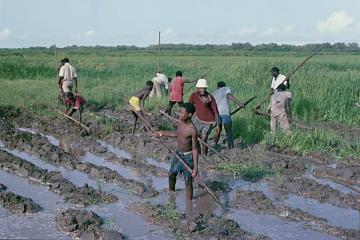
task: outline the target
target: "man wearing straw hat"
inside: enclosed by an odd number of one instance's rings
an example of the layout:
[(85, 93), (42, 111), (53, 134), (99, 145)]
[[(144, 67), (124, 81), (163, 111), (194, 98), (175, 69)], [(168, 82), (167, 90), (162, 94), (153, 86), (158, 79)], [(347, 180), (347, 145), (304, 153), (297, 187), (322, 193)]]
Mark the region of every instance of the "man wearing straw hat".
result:
[[(196, 110), (195, 114), (193, 118), (193, 122), (202, 140), (206, 143), (209, 136), (213, 128), (217, 127), (217, 131), (220, 131), (220, 123), (218, 110), (215, 98), (208, 92), (207, 93), (208, 84), (206, 79), (199, 79), (196, 85), (197, 91), (190, 96), (189, 101), (195, 105)], [(207, 155), (208, 148), (205, 145), (201, 150), (201, 154)]]

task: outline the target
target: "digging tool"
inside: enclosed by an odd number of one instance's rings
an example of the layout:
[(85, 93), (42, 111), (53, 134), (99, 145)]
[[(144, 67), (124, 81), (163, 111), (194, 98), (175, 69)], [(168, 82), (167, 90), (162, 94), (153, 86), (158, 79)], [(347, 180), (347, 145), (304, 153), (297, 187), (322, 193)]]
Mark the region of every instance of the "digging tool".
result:
[[(184, 93), (185, 94), (189, 92), (196, 84), (196, 82), (192, 84)], [(212, 70), (211, 68), (210, 70), (203, 75), (197, 78), (199, 79), (196, 80), (204, 78), (205, 76), (209, 74)]]
[(233, 115), (243, 108), (246, 108), (244, 107), (256, 98), (256, 96), (255, 96), (251, 98), (244, 103), (243, 106), (239, 107), (232, 112), (231, 111), (231, 115)]
[(80, 126), (88, 131), (90, 131), (90, 128), (86, 126), (77, 120), (73, 118), (72, 117), (67, 115), (61, 111), (56, 109), (57, 112), (67, 118), (71, 120), (80, 125)]
[[(186, 169), (187, 171), (192, 172), (192, 170), (190, 166), (185, 162), (183, 160), (176, 152), (176, 151), (172, 149), (170, 145), (165, 142), (162, 138), (157, 138), (176, 158)], [(149, 130), (155, 134), (156, 132), (152, 127), (148, 121), (140, 114), (137, 113), (133, 107), (128, 101), (121, 93), (120, 95), (133, 111), (143, 122), (145, 126), (147, 126)], [(201, 179), (200, 176), (198, 176), (194, 179), (198, 181), (199, 185), (201, 185), (210, 195), (224, 210), (225, 208), (217, 197), (205, 184)]]
[[(320, 48), (317, 49), (317, 50), (308, 57), (296, 67), (293, 71), (289, 73), (284, 81), (280, 84), (279, 85), (283, 84), (286, 81), (300, 69), (303, 65), (315, 55), (322, 49)], [(271, 96), (274, 93), (269, 93), (267, 97), (263, 99), (261, 103), (256, 106), (254, 110), (260, 108), (260, 106), (264, 104)], [(277, 90), (277, 88), (273, 91)]]
[[(231, 159), (230, 159), (216, 150), (216, 149), (207, 143), (199, 137), (198, 136), (198, 141), (202, 144), (207, 147), (215, 153), (224, 160), (231, 161)], [(162, 110), (160, 110), (160, 113), (166, 116), (167, 118), (176, 123), (178, 122), (178, 120), (169, 115)]]
[(157, 71), (159, 74), (160, 70), (160, 32), (159, 30), (158, 41), (158, 62)]
[[(54, 44), (54, 56), (55, 64), (56, 78), (58, 78), (58, 72), (57, 63), (58, 65), (57, 60), (56, 45), (57, 44)], [(62, 100), (64, 99), (63, 92), (61, 88), (62, 87), (59, 87), (60, 95)]]

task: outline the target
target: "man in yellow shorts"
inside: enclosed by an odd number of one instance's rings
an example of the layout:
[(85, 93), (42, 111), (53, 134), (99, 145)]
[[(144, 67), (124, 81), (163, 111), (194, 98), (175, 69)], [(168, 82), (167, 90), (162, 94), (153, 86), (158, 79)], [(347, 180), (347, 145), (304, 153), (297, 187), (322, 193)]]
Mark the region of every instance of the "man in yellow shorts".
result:
[(151, 81), (147, 81), (146, 83), (146, 87), (142, 89), (132, 96), (129, 100), (129, 102), (133, 108), (134, 109), (131, 109), (135, 118), (132, 134), (134, 134), (138, 118), (137, 114), (133, 111), (139, 112), (144, 118), (144, 104), (146, 99), (149, 95), (153, 87), (153, 82)]

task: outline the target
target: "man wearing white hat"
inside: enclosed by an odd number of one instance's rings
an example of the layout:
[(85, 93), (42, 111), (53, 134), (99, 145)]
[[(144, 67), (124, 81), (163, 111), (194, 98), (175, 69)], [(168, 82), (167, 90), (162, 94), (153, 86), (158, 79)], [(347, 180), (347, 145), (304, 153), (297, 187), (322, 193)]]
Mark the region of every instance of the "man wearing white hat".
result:
[[(193, 118), (193, 122), (199, 134), (204, 142), (207, 142), (208, 137), (210, 134), (213, 128), (217, 127), (217, 131), (220, 131), (220, 126), (219, 115), (217, 106), (215, 98), (211, 94), (207, 92), (208, 85), (207, 80), (203, 79), (199, 79), (196, 84), (197, 90), (190, 97), (188, 101), (194, 104), (196, 109), (195, 114)], [(201, 153), (207, 155), (207, 147), (203, 146)]]

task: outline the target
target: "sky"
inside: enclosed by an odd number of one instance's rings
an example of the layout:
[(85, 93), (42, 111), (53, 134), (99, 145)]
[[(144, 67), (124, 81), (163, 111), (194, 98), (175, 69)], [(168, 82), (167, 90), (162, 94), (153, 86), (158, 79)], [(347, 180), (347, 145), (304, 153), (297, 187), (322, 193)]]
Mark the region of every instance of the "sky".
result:
[(157, 43), (158, 32), (161, 31), (161, 43), (228, 44), (236, 42), (249, 42), (254, 44), (275, 42), (300, 45), (308, 43), (333, 42), (355, 42), (360, 43), (360, 0), (248, 0), (137, 0), (0, 0), (0, 48), (18, 48), (36, 46), (48, 47), (54, 44), (60, 47), (75, 45), (84, 46), (91, 46), (98, 45), (107, 46), (126, 45), (147, 46)]

